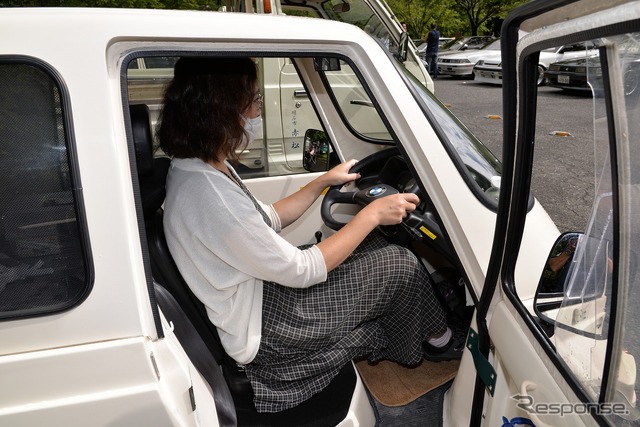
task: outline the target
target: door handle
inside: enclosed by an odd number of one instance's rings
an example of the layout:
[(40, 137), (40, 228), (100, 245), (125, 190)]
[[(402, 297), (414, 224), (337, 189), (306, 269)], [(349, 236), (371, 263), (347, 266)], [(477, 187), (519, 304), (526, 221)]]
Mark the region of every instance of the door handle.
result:
[(308, 98), (308, 95), (306, 91), (304, 90), (294, 90), (294, 94), (293, 92), (294, 98)]

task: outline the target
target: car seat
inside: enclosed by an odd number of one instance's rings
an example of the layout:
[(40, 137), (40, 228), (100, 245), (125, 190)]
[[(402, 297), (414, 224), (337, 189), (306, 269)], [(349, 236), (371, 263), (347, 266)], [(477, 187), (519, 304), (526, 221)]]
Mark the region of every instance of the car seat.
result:
[[(236, 412), (238, 425), (243, 426), (335, 426), (347, 416), (356, 383), (356, 376), (352, 363), (347, 364), (325, 389), (311, 398), (291, 409), (276, 413), (258, 413), (253, 404), (253, 391), (244, 370), (225, 352), (215, 327), (209, 320), (204, 306), (190, 290), (181, 275), (171, 256), (165, 238), (162, 221), (163, 215), (162, 205), (165, 197), (165, 182), (170, 163), (169, 157), (155, 157), (148, 107), (144, 104), (130, 105), (131, 125), (142, 210), (146, 240), (153, 280), (171, 294), (171, 298), (175, 300), (205, 345), (211, 357), (221, 368), (232, 397)], [(167, 310), (162, 305), (162, 301), (167, 300), (166, 296), (161, 295), (158, 299), (163, 314), (167, 317)], [(189, 341), (180, 336), (180, 330), (176, 327), (176, 335), (181, 343)], [(181, 319), (168, 319), (176, 322)], [(188, 355), (190, 349), (185, 349)]]

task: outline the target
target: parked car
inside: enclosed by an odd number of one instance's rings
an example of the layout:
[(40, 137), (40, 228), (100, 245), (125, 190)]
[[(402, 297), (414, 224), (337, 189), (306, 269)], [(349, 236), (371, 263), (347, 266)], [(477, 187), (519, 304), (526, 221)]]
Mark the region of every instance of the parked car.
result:
[[(545, 74), (549, 86), (559, 88), (571, 92), (594, 92), (592, 91), (600, 85), (593, 83), (602, 81), (603, 75), (601, 64), (601, 59), (597, 50), (591, 51), (592, 55), (582, 58), (575, 58), (558, 61), (551, 64)], [(624, 92), (628, 99), (638, 88), (640, 84), (640, 80), (638, 77), (638, 69), (640, 66), (640, 45), (633, 43), (626, 43), (620, 47), (625, 53), (624, 60), (619, 65), (625, 78), (623, 86)]]
[(443, 46), (451, 42), (451, 41), (455, 39), (452, 37), (440, 37), (439, 40), (439, 48), (443, 48)]
[(593, 91), (588, 77), (602, 79), (602, 71), (598, 54), (584, 58), (575, 58), (552, 63), (544, 74), (547, 81), (548, 86), (554, 87), (569, 91), (588, 92)]
[[(419, 57), (423, 59), (424, 59), (426, 55), (426, 50), (427, 46), (426, 42), (422, 42), (420, 39), (421, 43), (415, 43), (418, 45), (417, 49)], [(454, 40), (454, 38), (448, 37), (440, 37), (439, 42), (439, 52), (440, 52), (444, 45), (448, 45), (450, 42)]]
[(469, 36), (471, 37), (459, 38), (453, 38), (439, 46), (439, 55), (446, 55), (463, 51), (476, 50), (480, 49), (495, 40), (495, 37), (489, 36)]
[[(244, 426), (370, 426), (401, 422), (411, 425), (569, 425), (579, 427), (622, 424), (621, 419), (637, 420), (636, 375), (639, 274), (635, 274), (640, 243), (638, 179), (640, 124), (623, 101), (624, 82), (634, 77), (618, 66), (631, 58), (618, 46), (637, 39), (640, 4), (607, 5), (577, 2), (567, 14), (567, 1), (529, 3), (512, 11), (505, 21), (503, 69), (505, 107), (504, 162), (500, 162), (414, 75), (360, 28), (345, 23), (288, 16), (198, 11), (60, 8), (0, 8), (0, 27), (11, 36), (0, 39), (0, 262), (0, 425), (69, 427)], [(155, 149), (152, 112), (162, 88), (148, 64), (192, 56), (245, 57), (258, 61), (260, 90), (280, 91), (263, 109), (264, 125), (297, 128), (300, 109), (313, 111), (320, 129), (301, 129), (303, 159), (312, 159), (298, 172), (245, 178), (246, 187), (261, 201), (271, 204), (308, 184), (334, 163), (356, 158), (361, 178), (316, 201), (307, 213), (280, 234), (292, 245), (313, 244), (332, 235), (334, 223), (345, 223), (369, 198), (371, 187), (416, 192), (420, 205), (400, 226), (379, 229), (391, 242), (411, 249), (437, 284), (446, 281), (466, 315), (467, 342), (453, 379), (426, 395), (437, 411), (416, 411), (414, 407), (382, 405), (353, 363), (347, 363), (328, 386), (289, 411), (258, 414), (253, 405), (253, 391), (242, 368), (226, 352), (204, 306), (185, 283), (165, 243), (162, 224), (165, 178), (171, 160)], [(594, 137), (566, 158), (553, 158), (560, 168), (581, 167), (587, 154), (598, 155), (594, 191), (581, 196), (590, 203), (585, 229), (566, 236), (532, 194), (530, 175), (540, 157), (534, 155), (536, 136), (543, 134), (536, 117), (536, 83), (525, 78), (536, 71), (535, 46), (587, 38), (607, 38), (599, 53), (609, 55), (608, 78), (593, 82), (605, 96), (594, 98)], [(442, 364), (408, 374), (408, 389), (445, 370)], [(556, 275), (553, 287), (546, 287), (547, 271), (561, 255), (569, 269)], [(396, 366), (382, 383), (386, 392), (403, 386)], [(560, 190), (573, 191), (552, 178), (559, 206), (569, 210)], [(266, 83), (273, 70), (280, 80), (278, 89)], [(372, 134), (364, 116), (386, 132)], [(250, 239), (254, 236), (232, 235), (230, 239)]]
[[(556, 48), (551, 48), (541, 51), (539, 56), (538, 73), (538, 85), (544, 85), (546, 82), (545, 72), (551, 63), (566, 59), (592, 55), (598, 52), (592, 42), (582, 42), (563, 46)], [(478, 60), (474, 68), (475, 81), (481, 83), (502, 84), (502, 75), (501, 58), (485, 57)]]
[(492, 58), (500, 58), (500, 40), (496, 39), (480, 49), (449, 54), (450, 55), (438, 55), (438, 71), (439, 75), (448, 75), (460, 77), (472, 77), (476, 62), (481, 58), (491, 59)]

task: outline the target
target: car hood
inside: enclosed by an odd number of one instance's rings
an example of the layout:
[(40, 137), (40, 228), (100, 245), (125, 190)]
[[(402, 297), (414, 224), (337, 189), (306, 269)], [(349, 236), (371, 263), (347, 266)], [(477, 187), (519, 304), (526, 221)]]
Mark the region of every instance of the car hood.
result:
[(577, 58), (573, 58), (555, 62), (553, 63), (559, 65), (575, 67), (588, 65), (592, 67), (597, 66), (595, 67), (600, 67), (600, 61), (598, 55), (594, 55), (590, 56)]
[(439, 51), (438, 54), (440, 56), (446, 56), (448, 57), (452, 55), (459, 55), (463, 57), (464, 57), (469, 54), (472, 53), (479, 51), (481, 49), (472, 48), (468, 48), (462, 51), (460, 50), (449, 50)]

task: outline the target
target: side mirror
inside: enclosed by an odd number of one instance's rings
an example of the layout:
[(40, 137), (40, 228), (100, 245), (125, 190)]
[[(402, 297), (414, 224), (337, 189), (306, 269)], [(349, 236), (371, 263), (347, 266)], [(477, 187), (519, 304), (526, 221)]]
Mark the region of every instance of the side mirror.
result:
[(315, 71), (321, 71), (325, 72), (330, 71), (340, 71), (341, 69), (340, 61), (338, 58), (324, 57), (318, 57), (314, 59), (314, 67)]
[[(565, 233), (560, 236), (555, 243), (550, 252), (535, 295), (534, 304), (534, 311), (539, 318), (544, 322), (544, 325), (555, 325), (558, 312), (564, 300), (565, 292), (569, 270), (577, 244), (582, 234), (580, 233)], [(552, 335), (552, 331), (548, 331), (548, 336)]]
[(400, 38), (398, 49), (395, 55), (397, 59), (401, 62), (405, 62), (407, 60), (409, 40), (409, 35), (407, 31), (401, 33)]
[(582, 233), (572, 232), (561, 234), (550, 252), (539, 286), (537, 296), (542, 296), (550, 294), (564, 293), (566, 285), (568, 271), (572, 261), (579, 239), (582, 237)]
[(330, 164), (330, 144), (328, 135), (323, 130), (309, 129), (305, 132), (303, 147), (303, 168), (310, 172), (323, 172), (329, 170)]
[(571, 232), (560, 236), (552, 248), (534, 299), (534, 312), (545, 324), (554, 326), (581, 336), (601, 339), (604, 315), (604, 305), (611, 279), (612, 262), (608, 245), (601, 240), (586, 236), (581, 233)]

